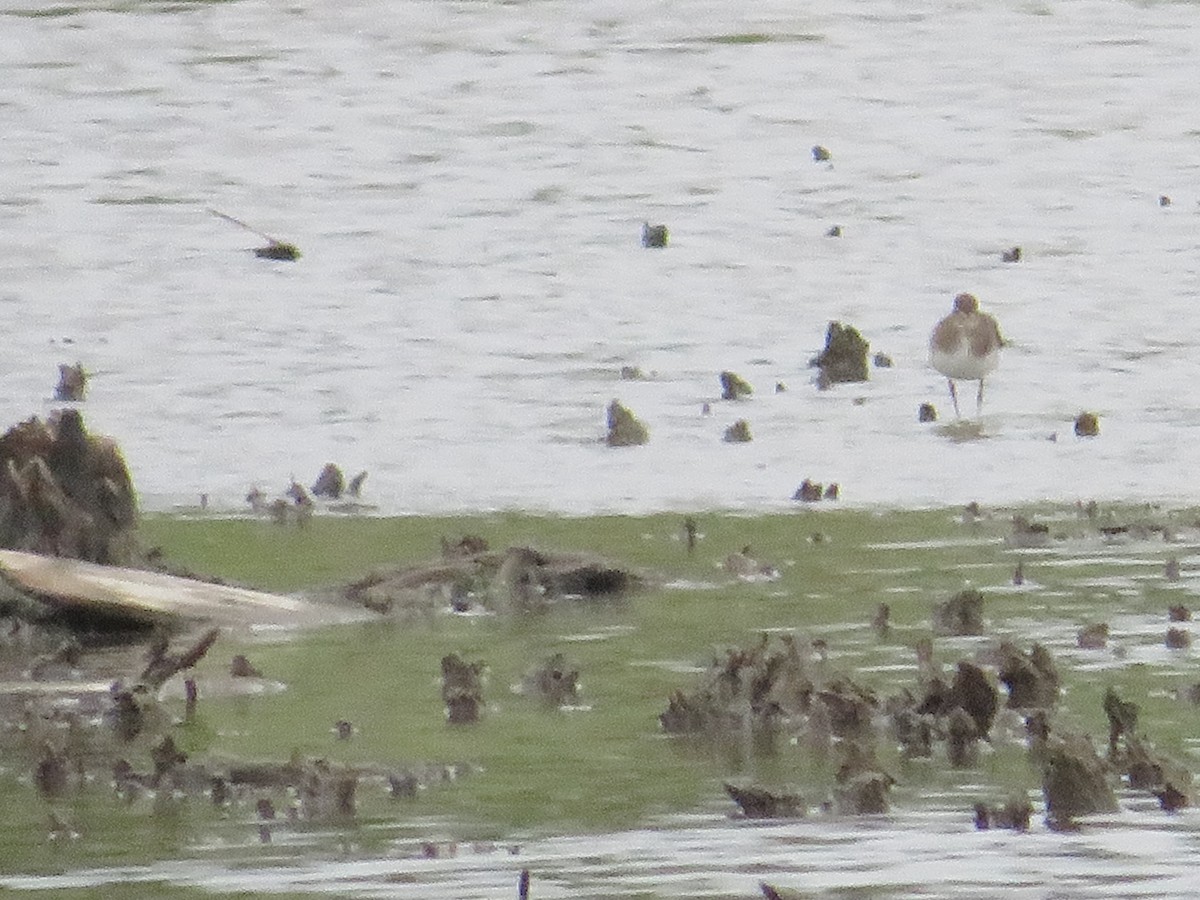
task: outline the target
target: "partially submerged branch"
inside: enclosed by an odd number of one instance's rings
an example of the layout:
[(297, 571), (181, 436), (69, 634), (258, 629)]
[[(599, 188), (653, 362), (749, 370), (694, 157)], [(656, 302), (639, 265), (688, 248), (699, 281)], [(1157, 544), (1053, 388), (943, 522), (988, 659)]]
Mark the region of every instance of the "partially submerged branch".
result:
[(256, 256), (269, 259), (292, 261), (297, 260), (302, 254), (296, 245), (278, 239), (257, 229), (243, 221), (213, 208), (209, 208), (210, 212), (217, 217), (236, 225), (268, 241), (268, 245), (254, 250)]

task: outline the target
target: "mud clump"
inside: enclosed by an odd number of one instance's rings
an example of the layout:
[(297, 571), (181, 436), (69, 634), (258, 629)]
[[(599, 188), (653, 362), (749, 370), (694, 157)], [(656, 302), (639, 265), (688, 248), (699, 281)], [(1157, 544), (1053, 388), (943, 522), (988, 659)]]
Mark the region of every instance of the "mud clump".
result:
[(446, 710), (447, 721), (452, 725), (471, 724), (478, 721), (483, 703), (483, 688), (482, 675), (484, 668), (483, 664), (478, 662), (466, 662), (456, 654), (451, 653), (441, 659), (442, 684), (442, 697)]
[(1166, 633), (1164, 641), (1166, 647), (1173, 650), (1186, 649), (1191, 645), (1192, 638), (1190, 632), (1184, 629), (1176, 627), (1169, 627)]
[(644, 221), (642, 225), (641, 234), (641, 243), (644, 248), (653, 248), (658, 249), (665, 248), (669, 242), (669, 230), (667, 225), (663, 224), (659, 224), (651, 225), (648, 221)]
[(59, 380), (56, 387), (54, 396), (55, 400), (66, 402), (82, 402), (85, 398), (88, 380), (88, 374), (80, 362), (73, 365), (59, 364)]
[(610, 404), (607, 411), (607, 431), (604, 443), (611, 447), (621, 447), (642, 445), (649, 441), (649, 431), (646, 425), (642, 422), (627, 408), (614, 399)]
[(1104, 649), (1107, 645), (1110, 634), (1110, 628), (1108, 623), (1100, 622), (1090, 624), (1080, 629), (1077, 633), (1077, 646), (1081, 649), (1095, 650)]
[(1049, 709), (1057, 705), (1061, 682), (1057, 668), (1048, 650), (1039, 643), (1034, 643), (1028, 653), (1024, 653), (1010, 643), (1006, 642), (1000, 646), (1001, 662), (997, 676), (1009, 692), (1007, 707), (1013, 709)]
[(169, 653), (169, 638), (162, 634), (152, 642), (147, 652), (146, 662), (139, 675), (128, 686), (121, 680), (114, 683), (110, 693), (110, 706), (101, 716), (104, 722), (122, 742), (128, 743), (151, 727), (160, 718), (161, 708), (156, 698), (160, 689), (172, 676), (196, 665), (207, 653), (219, 636), (219, 628), (207, 631), (189, 647), (180, 653)]
[(1165, 811), (1173, 811), (1191, 804), (1192, 775), (1186, 768), (1156, 753), (1146, 740), (1136, 734), (1140, 711), (1137, 704), (1122, 699), (1110, 685), (1103, 699), (1103, 708), (1109, 724), (1108, 764), (1126, 779), (1131, 789), (1150, 791), (1158, 800)]
[(1074, 737), (1049, 748), (1042, 770), (1042, 786), (1048, 821), (1059, 826), (1068, 826), (1076, 816), (1116, 811), (1118, 807), (1115, 795), (1108, 779), (1106, 766), (1086, 739)]
[(868, 358), (869, 344), (854, 327), (834, 321), (828, 325), (824, 350), (809, 364), (820, 369), (819, 384), (826, 385), (837, 383), (858, 382), (867, 381), (869, 376)]
[[(367, 476), (367, 471), (362, 471), (347, 481), (341, 468), (334, 463), (329, 462), (322, 468), (316, 480), (311, 487), (312, 496), (333, 500), (337, 500), (345, 496), (358, 498), (361, 494), (362, 486)], [(300, 498), (294, 498), (298, 503)]]
[(744, 419), (739, 419), (725, 430), (723, 437), (723, 441), (727, 443), (745, 443), (753, 440), (748, 421)]
[(242, 654), (238, 654), (232, 657), (229, 670), (231, 677), (240, 678), (261, 678), (262, 674), (261, 670), (254, 666), (246, 656)]
[(802, 795), (785, 791), (775, 791), (755, 785), (741, 786), (726, 782), (724, 788), (729, 797), (736, 803), (745, 818), (796, 818), (806, 816), (807, 805)]
[(1096, 414), (1087, 411), (1079, 413), (1074, 422), (1074, 430), (1076, 435), (1080, 437), (1094, 437), (1100, 434), (1099, 420)]
[(568, 663), (563, 654), (557, 652), (525, 676), (520, 687), (520, 693), (539, 699), (547, 706), (560, 707), (574, 704), (578, 698), (579, 669)]
[(345, 480), (342, 470), (335, 463), (327, 463), (322, 469), (311, 488), (311, 492), (313, 496), (336, 499), (340, 497), (345, 488)]
[(1012, 798), (998, 806), (992, 806), (982, 802), (977, 802), (974, 807), (974, 821), (977, 830), (986, 830), (991, 828), (1012, 830), (1026, 833), (1029, 829), (1034, 808), (1026, 796)]
[[(661, 728), (668, 734), (690, 734), (718, 741), (748, 733), (771, 741), (781, 720), (806, 714), (813, 700), (815, 685), (810, 675), (807, 654), (791, 634), (774, 639), (764, 635), (757, 645), (730, 649), (711, 661), (697, 686), (690, 692), (676, 690), (669, 699), (667, 708), (659, 717)], [(831, 703), (841, 699), (840, 692), (831, 689)], [(852, 705), (847, 697), (845, 706)]]
[(726, 370), (719, 373), (719, 379), (721, 384), (723, 400), (736, 400), (751, 396), (753, 392), (751, 385), (734, 372)]
[(880, 768), (872, 748), (849, 740), (840, 745), (841, 763), (835, 776), (834, 797), (834, 807), (838, 813), (845, 815), (874, 815), (886, 813), (890, 807), (889, 798), (890, 790), (896, 783), (895, 778)]
[(983, 635), (983, 595), (977, 589), (969, 588), (961, 591), (945, 602), (935, 605), (932, 615), (932, 626), (935, 634), (955, 636)]
[(137, 501), (132, 481), (120, 450), (112, 439), (89, 434), (77, 409), (57, 410), (44, 422), (35, 416), (12, 427), (0, 439), (0, 547), (114, 565), (132, 565), (136, 554)]
[(518, 545), (493, 551), (484, 537), (467, 534), (455, 541), (442, 537), (439, 558), (420, 564), (380, 567), (345, 585), (318, 596), (329, 602), (362, 606), (375, 612), (397, 618), (425, 618), (438, 613), (464, 613), (481, 610), (503, 614), (539, 614), (563, 603), (618, 602), (642, 587), (645, 577), (591, 554), (546, 551)]
[(824, 485), (809, 478), (805, 478), (794, 492), (791, 500), (808, 503), (818, 502), (822, 500), (830, 500), (837, 501), (840, 497), (840, 485), (835, 482)]

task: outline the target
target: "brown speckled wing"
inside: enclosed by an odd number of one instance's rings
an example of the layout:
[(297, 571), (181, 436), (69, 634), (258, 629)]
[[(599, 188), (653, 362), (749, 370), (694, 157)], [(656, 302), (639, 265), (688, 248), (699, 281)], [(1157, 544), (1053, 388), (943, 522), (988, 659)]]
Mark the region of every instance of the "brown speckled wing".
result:
[(984, 357), (1004, 344), (995, 319), (985, 314), (976, 314), (968, 324), (968, 330), (971, 349), (972, 354), (978, 357)]
[(935, 328), (931, 340), (931, 346), (940, 352), (949, 353), (954, 351), (961, 341), (961, 332), (960, 323), (957, 316), (953, 314), (941, 320)]

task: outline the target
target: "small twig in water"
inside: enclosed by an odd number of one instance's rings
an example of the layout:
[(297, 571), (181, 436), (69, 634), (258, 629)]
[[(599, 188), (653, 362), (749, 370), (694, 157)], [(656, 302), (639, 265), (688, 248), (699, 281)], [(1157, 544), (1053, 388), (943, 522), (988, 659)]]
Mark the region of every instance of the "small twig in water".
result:
[(245, 222), (232, 216), (210, 207), (209, 212), (218, 217), (236, 225), (268, 241), (268, 246), (254, 249), (257, 257), (264, 258), (294, 261), (300, 257), (301, 253), (295, 245), (278, 239), (257, 229)]

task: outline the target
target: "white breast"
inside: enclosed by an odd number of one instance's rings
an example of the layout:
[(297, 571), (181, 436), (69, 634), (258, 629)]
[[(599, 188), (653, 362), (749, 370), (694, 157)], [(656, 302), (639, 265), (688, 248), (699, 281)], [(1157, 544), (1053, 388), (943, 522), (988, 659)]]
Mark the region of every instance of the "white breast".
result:
[(955, 349), (948, 351), (940, 350), (935, 347), (931, 349), (930, 361), (934, 368), (948, 378), (959, 380), (981, 380), (997, 368), (999, 361), (999, 351), (994, 349), (982, 356), (971, 354), (967, 341), (961, 341)]

